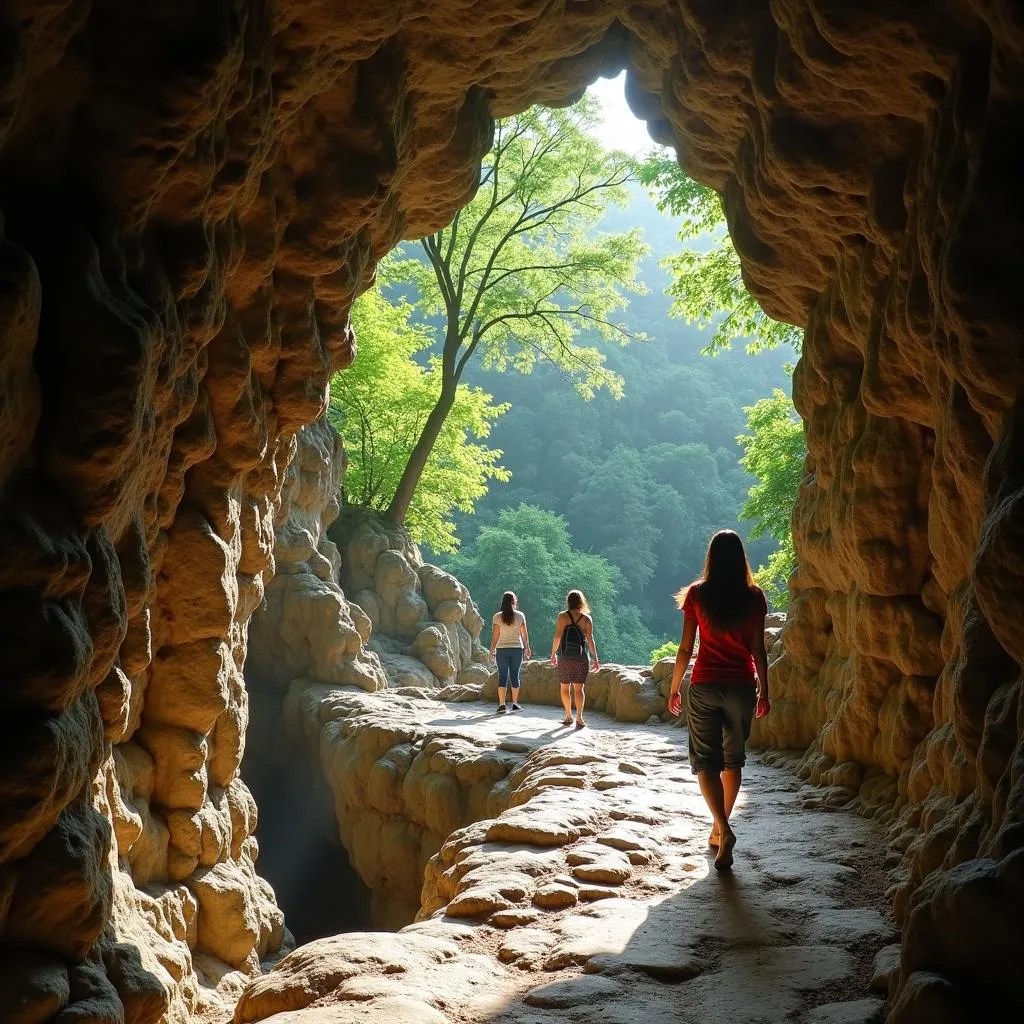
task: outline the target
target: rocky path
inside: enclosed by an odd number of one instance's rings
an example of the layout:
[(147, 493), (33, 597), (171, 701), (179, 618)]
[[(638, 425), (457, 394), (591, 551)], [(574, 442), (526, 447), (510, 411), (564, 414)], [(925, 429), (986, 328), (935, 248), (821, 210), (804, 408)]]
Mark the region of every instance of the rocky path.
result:
[(454, 831), (426, 871), (421, 920), (397, 933), (352, 933), (310, 943), (289, 955), (273, 972), (249, 985), (237, 1009), (236, 1021), (272, 1020), (276, 1024), (343, 1024), (374, 1020), (396, 1024), (651, 1024), (659, 1022), (866, 1024), (884, 1019), (884, 973), (873, 965), (887, 962), (895, 936), (885, 913), (881, 889), (882, 837), (872, 823), (851, 813), (822, 806), (821, 794), (782, 769), (751, 759), (733, 825), (739, 838), (733, 872), (716, 873), (706, 843), (710, 822), (686, 760), (686, 731), (664, 725), (626, 726), (594, 713), (582, 732), (561, 726), (561, 710), (541, 706), (498, 717), (490, 706), (418, 703), (420, 725), (433, 734), (468, 739), (522, 758), (508, 777), (509, 798), (503, 814)]

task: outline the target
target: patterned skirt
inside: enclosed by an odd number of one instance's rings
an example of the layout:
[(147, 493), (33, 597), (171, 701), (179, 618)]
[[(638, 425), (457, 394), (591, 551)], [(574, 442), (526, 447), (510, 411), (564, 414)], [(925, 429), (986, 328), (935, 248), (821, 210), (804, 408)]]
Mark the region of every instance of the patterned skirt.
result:
[(585, 657), (571, 657), (559, 655), (558, 660), (559, 682), (568, 683), (585, 684), (589, 671), (589, 659)]

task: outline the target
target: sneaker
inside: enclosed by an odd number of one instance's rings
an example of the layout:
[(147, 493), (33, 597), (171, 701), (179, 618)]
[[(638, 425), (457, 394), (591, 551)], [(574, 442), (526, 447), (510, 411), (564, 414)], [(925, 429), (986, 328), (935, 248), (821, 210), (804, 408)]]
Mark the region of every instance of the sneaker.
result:
[(497, 713), (502, 714), (506, 713), (507, 709), (505, 704), (499, 704), (497, 708)]
[(511, 706), (511, 711), (516, 712), (523, 710), (519, 703), (513, 702)]

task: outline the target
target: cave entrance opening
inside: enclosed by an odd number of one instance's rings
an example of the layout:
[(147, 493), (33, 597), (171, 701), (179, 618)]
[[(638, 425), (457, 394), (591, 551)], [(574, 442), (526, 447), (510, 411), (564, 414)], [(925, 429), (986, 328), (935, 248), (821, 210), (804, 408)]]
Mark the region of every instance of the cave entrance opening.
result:
[[(285, 667), (294, 664), (297, 676), (341, 683), (330, 654), (314, 667), (306, 663), (304, 655), (331, 647), (318, 647), (321, 636), (284, 637), (281, 610), (253, 621), (246, 675), (250, 696), (248, 743), (243, 773), (260, 809), (255, 835), (260, 845), (259, 870), (273, 887), (292, 933), (299, 944), (349, 931), (395, 930), (411, 922), (418, 910), (424, 863), (431, 844), (412, 843), (419, 851), (417, 872), (383, 869), (410, 860), (394, 853), (407, 837), (400, 835), (408, 822), (390, 831), (393, 820), (377, 828), (379, 847), (370, 857), (350, 838), (364, 816), (379, 813), (351, 802), (338, 807), (319, 765), (302, 739), (287, 739), (281, 700), (292, 673)], [(595, 405), (602, 419), (614, 424), (643, 420), (644, 428), (628, 438), (633, 458), (626, 468), (642, 462), (642, 474), (669, 473), (681, 478), (693, 470), (691, 457), (699, 450), (704, 481), (718, 478), (715, 457), (733, 443), (743, 424), (722, 413), (739, 414), (739, 394), (725, 372), (736, 356), (701, 364), (699, 371), (690, 369), (702, 343), (694, 337), (681, 346), (677, 324), (670, 324), (661, 260), (677, 247), (676, 218), (660, 211), (644, 188), (635, 182), (627, 205), (609, 208), (605, 226), (614, 229), (640, 227), (653, 244), (641, 272), (649, 278), (652, 297), (637, 315), (648, 330), (651, 322), (661, 325), (660, 340), (652, 337), (650, 351), (613, 364), (641, 403), (651, 400), (651, 376), (660, 380), (656, 403), (669, 419), (646, 418), (638, 406)], [(376, 571), (355, 577), (351, 566), (362, 567), (365, 560), (353, 556), (349, 541), (343, 542), (332, 527), (329, 540), (347, 554), (336, 563), (328, 554), (315, 574), (301, 554), (291, 566), (278, 562), (279, 580), (306, 578), (312, 583), (305, 595), (317, 599), (323, 594), (322, 584), (340, 584), (348, 598), (373, 625), (377, 653), (391, 687), (438, 684), (443, 673), (435, 671), (400, 631), (393, 638), (380, 612), (366, 613), (373, 603), (396, 607), (377, 590)], [(644, 122), (634, 115), (625, 99), (625, 73), (597, 80), (588, 88), (605, 113), (596, 133), (602, 146), (642, 158), (655, 147)], [(657, 587), (664, 595), (665, 619), (626, 633), (617, 649), (606, 635), (603, 649), (614, 652), (611, 661), (646, 666), (659, 641), (677, 628), (677, 613), (669, 595), (698, 569), (704, 553), (703, 541), (697, 543), (685, 567), (670, 565)], [(517, 376), (472, 379), (534, 414), (531, 402), (547, 390), (529, 384), (516, 392)], [(676, 444), (672, 463), (665, 454), (681, 428), (670, 414), (683, 412), (671, 402), (710, 410), (700, 422), (691, 416), (684, 447)], [(479, 605), (488, 609), (499, 603), (485, 581), (464, 579)], [(712, 514), (729, 526), (739, 495), (720, 489), (723, 498)], [(515, 473), (513, 457), (528, 461), (533, 453), (516, 449), (512, 437), (500, 439)], [(629, 532), (637, 532), (630, 516), (651, 513), (642, 502), (622, 514)], [(676, 385), (681, 376), (702, 382), (695, 399)], [(317, 456), (339, 455), (333, 434), (316, 449)], [(307, 516), (321, 517), (324, 539), (330, 523), (319, 506), (302, 507)], [(742, 394), (753, 400), (768, 393), (766, 378)], [(587, 538), (588, 549), (603, 542), (614, 547), (615, 535), (606, 533)], [(595, 477), (618, 480), (620, 467), (613, 460)], [(322, 483), (336, 493), (338, 477), (327, 470)], [(579, 522), (579, 515), (572, 521), (582, 532), (597, 530), (600, 524)], [(363, 877), (352, 867), (342, 834), (363, 871)], [(645, 587), (640, 579), (627, 582), (639, 599)], [(609, 434), (598, 447), (614, 450), (616, 438)], [(532, 595), (531, 613), (546, 603), (537, 595)], [(424, 617), (435, 611), (434, 598), (422, 606)], [(412, 664), (417, 674), (410, 679), (399, 674)], [(658, 533), (664, 524), (651, 520), (644, 523)], [(568, 515), (573, 510), (557, 508), (547, 512)], [(732, 375), (751, 376), (745, 365)], [(320, 490), (306, 487), (311, 500)], [(285, 587), (274, 592), (282, 602)], [(516, 393), (500, 394), (499, 385)], [(782, 355), (775, 370), (782, 374)]]
[[(606, 152), (633, 157), (622, 185), (590, 203), (594, 221), (578, 210), (567, 219), (567, 236), (580, 225), (581, 250), (598, 237), (639, 238), (643, 245), (632, 264), (638, 291), (622, 283), (615, 311), (605, 314), (622, 332), (616, 344), (593, 329), (572, 335), (610, 376), (581, 389), (590, 357), (570, 344), (564, 364), (548, 353), (519, 373), (511, 361), (489, 362), (485, 349), (465, 347), (465, 381), (504, 410), (489, 426), (486, 446), (511, 478), (508, 485), (481, 477), (479, 494), (448, 517), (453, 547), (424, 548), (424, 559), (451, 573), (469, 590), (487, 625), (507, 589), (515, 592), (541, 650), (570, 583), (584, 591), (593, 611), (603, 661), (644, 666), (677, 649), (680, 621), (673, 594), (701, 574), (709, 539), (719, 529), (734, 529), (744, 540), (747, 556), (778, 611), (788, 605), (789, 516), (781, 501), (796, 498), (804, 435), (791, 401), (790, 364), (796, 353), (773, 338), (755, 358), (747, 349), (756, 341), (726, 323), (745, 324), (751, 298), (743, 288), (721, 203), (712, 191), (688, 179), (669, 156), (667, 129), (641, 95), (635, 105), (652, 119), (639, 119), (626, 101), (627, 72), (593, 80), (578, 111), (583, 134)], [(499, 253), (503, 279), (531, 260), (501, 249), (503, 241), (489, 233), (489, 205), (504, 202), (513, 187), (490, 172), (488, 160), (507, 159), (507, 126), (519, 123), (499, 120), (496, 148), (485, 161), (481, 189), (449, 227), (420, 243), (402, 243), (404, 266), (433, 266), (458, 294), (473, 295), (487, 262), (474, 245)], [(750, 492), (756, 478), (743, 466), (751, 436), (767, 447), (781, 434), (793, 450), (777, 461), (796, 468), (780, 483), (778, 527), (763, 528)], [(343, 396), (335, 405), (357, 480), (381, 479), (380, 459), (364, 455), (388, 427), (366, 428), (361, 415), (344, 417)], [(468, 321), (413, 312), (438, 354), (445, 320), (453, 331)], [(381, 290), (382, 302), (409, 301), (415, 312), (413, 280), (396, 273)], [(378, 309), (356, 304), (353, 320), (368, 330)], [(736, 269), (728, 289), (711, 286), (713, 268)], [(684, 284), (699, 295), (703, 314), (680, 302)], [(572, 167), (574, 157), (553, 144), (553, 168)], [(445, 500), (440, 476), (422, 488), (425, 494)], [(528, 190), (546, 175), (530, 170), (523, 179)], [(509, 552), (537, 552), (519, 565)], [(527, 292), (536, 287), (529, 279), (511, 278)], [(485, 300), (505, 310), (501, 296)], [(554, 262), (573, 260), (558, 250)], [(613, 494), (616, 514), (606, 514)]]

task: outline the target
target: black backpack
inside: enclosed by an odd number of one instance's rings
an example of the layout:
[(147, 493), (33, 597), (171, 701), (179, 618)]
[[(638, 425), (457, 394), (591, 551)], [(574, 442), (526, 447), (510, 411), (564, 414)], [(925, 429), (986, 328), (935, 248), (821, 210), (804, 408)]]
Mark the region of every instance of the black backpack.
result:
[(587, 652), (585, 635), (569, 612), (570, 624), (563, 629), (558, 650), (559, 654), (569, 657), (587, 657)]

